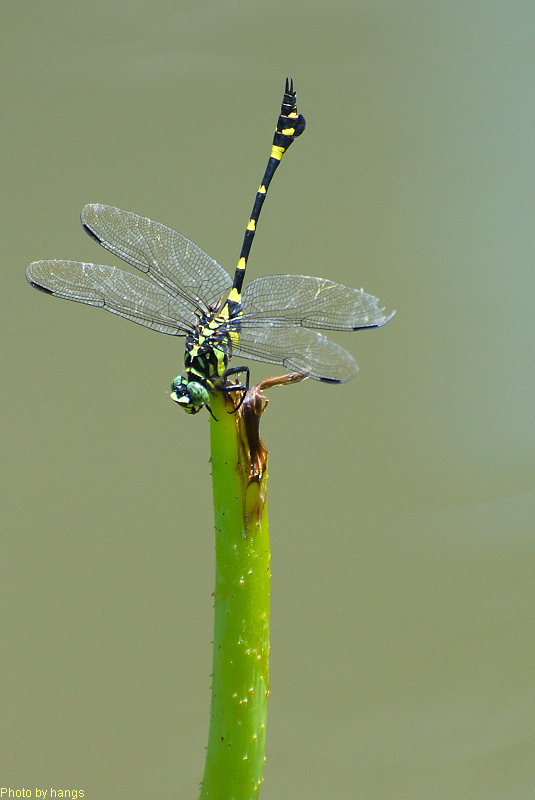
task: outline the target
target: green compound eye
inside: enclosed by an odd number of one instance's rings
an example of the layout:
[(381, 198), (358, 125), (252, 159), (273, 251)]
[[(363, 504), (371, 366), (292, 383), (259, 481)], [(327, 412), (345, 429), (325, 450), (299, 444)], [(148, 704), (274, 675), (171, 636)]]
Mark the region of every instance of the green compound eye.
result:
[(184, 377), (179, 375), (173, 381), (171, 385), (171, 398), (184, 409), (187, 413), (194, 414), (199, 412), (203, 406), (207, 404), (209, 399), (209, 392), (199, 381), (189, 381)]

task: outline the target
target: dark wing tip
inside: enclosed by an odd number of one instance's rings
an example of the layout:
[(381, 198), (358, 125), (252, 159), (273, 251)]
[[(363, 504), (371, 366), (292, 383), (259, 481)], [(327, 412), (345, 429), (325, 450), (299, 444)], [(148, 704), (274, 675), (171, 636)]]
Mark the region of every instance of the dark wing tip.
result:
[(88, 204), (83, 207), (80, 216), (81, 223), (84, 230), (90, 237), (98, 243), (101, 244), (101, 240), (99, 236), (93, 231), (87, 219), (89, 215), (90, 216), (95, 214), (95, 210), (101, 206), (98, 204)]
[(39, 262), (34, 262), (27, 268), (25, 272), (25, 276), (29, 284), (34, 288), (46, 294), (52, 295), (54, 293), (50, 289), (34, 280), (33, 273), (34, 272), (33, 268), (39, 264)]
[(360, 330), (376, 328), (383, 326), (391, 320), (394, 315), (395, 315), (396, 311), (394, 309), (389, 315), (381, 317), (377, 320), (369, 324), (363, 324), (353, 327), (352, 331), (353, 330)]
[(97, 236), (95, 232), (90, 228), (88, 224), (82, 221), (82, 226), (84, 230), (90, 237), (91, 238), (98, 243), (101, 244), (102, 241), (99, 236)]
[(54, 292), (46, 287), (39, 284), (35, 282), (28, 278), (28, 281), (31, 286), (36, 289), (44, 293), (49, 295), (53, 295), (55, 293)]

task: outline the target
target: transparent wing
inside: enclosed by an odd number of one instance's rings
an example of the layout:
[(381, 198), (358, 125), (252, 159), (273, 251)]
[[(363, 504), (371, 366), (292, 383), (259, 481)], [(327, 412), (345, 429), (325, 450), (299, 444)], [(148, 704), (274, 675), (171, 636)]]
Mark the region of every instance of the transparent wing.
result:
[(348, 352), (319, 333), (299, 326), (285, 328), (265, 321), (260, 325), (241, 325), (238, 318), (236, 327), (241, 331), (236, 345), (232, 349), (232, 355), (270, 363), (281, 365), (293, 371), (301, 372), (314, 379), (323, 381), (341, 383), (349, 380), (356, 376), (359, 367)]
[(32, 263), (26, 270), (26, 276), (31, 285), (40, 290), (58, 297), (103, 308), (113, 313), (144, 326), (163, 333), (174, 335), (184, 335), (189, 327), (195, 323), (194, 313), (181, 297), (172, 297), (163, 289), (136, 275), (114, 267), (69, 261), (47, 260)]
[(390, 320), (394, 312), (385, 316), (377, 298), (360, 290), (352, 288), (324, 279), (300, 275), (271, 275), (255, 279), (246, 285), (242, 299), (244, 326), (262, 326), (268, 323), (275, 326), (299, 326), (329, 330), (355, 330), (383, 325)]
[(82, 224), (88, 233), (106, 249), (146, 274), (158, 285), (174, 296), (179, 296), (193, 307), (206, 311), (217, 304), (223, 295), (227, 293), (232, 284), (232, 279), (222, 267), (199, 247), (179, 233), (161, 224), (126, 211), (100, 204), (85, 205), (81, 213)]

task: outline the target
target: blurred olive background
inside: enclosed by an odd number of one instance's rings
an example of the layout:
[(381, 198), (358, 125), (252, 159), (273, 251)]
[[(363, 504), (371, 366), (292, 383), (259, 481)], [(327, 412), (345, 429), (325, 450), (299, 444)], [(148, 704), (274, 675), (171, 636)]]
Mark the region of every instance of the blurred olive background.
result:
[[(534, 326), (535, 6), (527, 2), (238, 2), (25, 1), (3, 3), (0, 13), (2, 123), (0, 127), (1, 176), (3, 477), (1, 594), (0, 785), (15, 788), (83, 789), (88, 799), (197, 797), (207, 740), (212, 630), (213, 540), (207, 414), (188, 418), (168, 398), (170, 380), (182, 369), (183, 341), (154, 333), (101, 311), (44, 296), (27, 286), (23, 270), (33, 260), (52, 257), (119, 264), (84, 234), (78, 212), (87, 201), (116, 205), (180, 229), (232, 272), (269, 148), (287, 74), (294, 78), (307, 129), (286, 157), (269, 193), (250, 262), (250, 276), (288, 271), (316, 275), (369, 290), (398, 315), (383, 329), (333, 337), (356, 355), (360, 377), (342, 387), (306, 383), (272, 391), (261, 431), (270, 452), (270, 517), (273, 555), (271, 701), (263, 800), (337, 797), (352, 800), (516, 800), (535, 797), (534, 508)], [(276, 373), (276, 368), (255, 364), (254, 380)]]

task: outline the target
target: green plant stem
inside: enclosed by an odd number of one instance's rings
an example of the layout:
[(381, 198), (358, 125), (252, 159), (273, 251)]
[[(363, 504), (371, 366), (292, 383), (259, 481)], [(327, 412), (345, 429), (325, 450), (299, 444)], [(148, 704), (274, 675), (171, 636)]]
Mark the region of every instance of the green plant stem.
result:
[(250, 800), (257, 798), (263, 771), (267, 718), (269, 636), (270, 556), (266, 500), (266, 452), (255, 438), (262, 409), (253, 412), (253, 433), (251, 437), (251, 413), (244, 404), (237, 413), (229, 414), (235, 406), (219, 392), (209, 401), (216, 420), (211, 419), (211, 452), (216, 554), (215, 608), (210, 726), (205, 769), (199, 798), (214, 800)]

